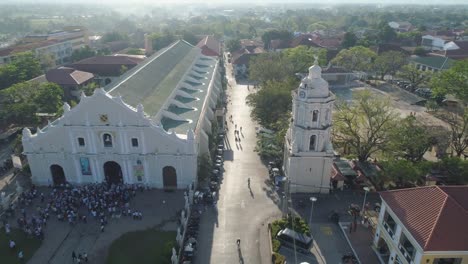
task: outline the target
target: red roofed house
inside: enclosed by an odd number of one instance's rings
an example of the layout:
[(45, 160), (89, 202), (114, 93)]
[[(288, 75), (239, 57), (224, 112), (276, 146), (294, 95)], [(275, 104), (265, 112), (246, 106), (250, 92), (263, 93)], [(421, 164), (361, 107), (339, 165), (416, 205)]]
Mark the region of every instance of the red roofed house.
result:
[(72, 68), (66, 67), (62, 67), (50, 70), (46, 73), (46, 77), (47, 81), (55, 83), (61, 86), (64, 91), (65, 99), (79, 99), (82, 88), (93, 81), (94, 77), (92, 73), (76, 70)]
[(461, 264), (468, 263), (468, 186), (428, 186), (381, 192), (382, 203), (378, 223), (373, 242), (373, 247), (381, 260), (381, 263), (450, 264)]
[(144, 60), (130, 55), (120, 55), (118, 56), (96, 56), (84, 59), (80, 61), (73, 63), (70, 67), (78, 70), (87, 72), (91, 73), (95, 75), (95, 80), (100, 83), (101, 87), (107, 85), (127, 71), (138, 65), (138, 64)]
[(209, 35), (200, 40), (200, 41), (196, 46), (200, 48), (203, 55), (208, 56), (217, 57), (221, 56), (221, 46), (220, 42), (210, 35)]

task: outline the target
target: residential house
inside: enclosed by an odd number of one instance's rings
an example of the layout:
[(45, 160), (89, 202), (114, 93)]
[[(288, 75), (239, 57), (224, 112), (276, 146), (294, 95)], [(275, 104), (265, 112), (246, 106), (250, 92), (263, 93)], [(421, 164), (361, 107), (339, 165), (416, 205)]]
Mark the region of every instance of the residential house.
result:
[(399, 22), (392, 21), (388, 23), (389, 26), (397, 32), (409, 32), (413, 27), (411, 23), (403, 21), (401, 22)]
[(259, 54), (264, 53), (266, 52), (262, 46), (254, 45), (256, 46), (249, 45), (248, 46), (244, 46), (240, 49), (232, 53), (231, 57), (231, 61), (233, 66), (234, 72), (236, 77), (241, 76), (245, 77), (248, 73), (248, 69), (250, 61), (251, 58), (258, 55)]
[(423, 37), (422, 35), (421, 45), (424, 49), (433, 51), (434, 50), (443, 50), (446, 41), (444, 39), (437, 37), (436, 37), (429, 35), (424, 35)]
[(371, 47), (371, 49), (375, 51), (378, 55), (380, 55), (385, 52), (391, 51), (395, 51), (403, 53), (405, 55), (409, 55), (410, 53), (399, 45), (394, 44), (390, 44), (386, 43), (387, 44), (379, 44), (376, 46)]
[(468, 58), (468, 41), (452, 41), (445, 43), (443, 50), (437, 51), (436, 50), (435, 54), (447, 57), (451, 59), (458, 60), (464, 59)]
[(87, 58), (72, 64), (69, 67), (82, 71), (91, 73), (95, 75), (95, 81), (102, 86), (104, 86), (119, 78), (122, 74), (136, 66), (144, 60), (131, 56), (126, 56), (120, 55), (118, 56), (98, 56)]
[(416, 66), (416, 68), (422, 71), (427, 71), (436, 72), (449, 69), (453, 64), (454, 62), (455, 61), (447, 57), (435, 56), (419, 57), (421, 56), (419, 56), (414, 55), (409, 58), (409, 62), (414, 65)]
[(382, 201), (378, 222), (373, 242), (373, 247), (382, 263), (421, 264), (463, 264), (468, 263), (468, 186), (427, 186), (421, 187), (388, 191), (380, 193)]
[(94, 77), (92, 73), (76, 70), (72, 68), (66, 67), (58, 67), (60, 68), (49, 70), (45, 75), (47, 81), (55, 83), (61, 86), (64, 92), (65, 99), (80, 99), (80, 95), (83, 87), (89, 84), (93, 81)]
[(332, 188), (335, 189), (339, 189), (343, 190), (344, 184), (347, 184), (352, 185), (357, 176), (357, 175), (356, 171), (352, 169), (350, 164), (348, 160), (338, 159), (340, 160), (335, 160), (333, 163), (331, 180)]
[(197, 47), (201, 48), (202, 52), (203, 55), (208, 56), (218, 57), (221, 56), (222, 52), (221, 48), (221, 44), (215, 37), (211, 35), (207, 35), (209, 36), (206, 36), (198, 42)]

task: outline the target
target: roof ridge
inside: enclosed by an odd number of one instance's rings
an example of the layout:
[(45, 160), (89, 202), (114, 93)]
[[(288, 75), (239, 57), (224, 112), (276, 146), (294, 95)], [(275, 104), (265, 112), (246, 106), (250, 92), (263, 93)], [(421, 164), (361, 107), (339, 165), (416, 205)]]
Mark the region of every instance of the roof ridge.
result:
[(436, 223), (432, 226), (431, 231), (423, 247), (424, 250), (430, 242), (432, 238), (435, 228), (439, 223), (439, 220), (442, 214), (442, 212), (446, 206), (448, 200), (450, 196), (445, 192), (438, 186), (436, 184), (435, 188), (436, 187), (435, 189), (439, 191), (445, 195), (445, 197), (444, 201), (436, 218), (435, 222)]

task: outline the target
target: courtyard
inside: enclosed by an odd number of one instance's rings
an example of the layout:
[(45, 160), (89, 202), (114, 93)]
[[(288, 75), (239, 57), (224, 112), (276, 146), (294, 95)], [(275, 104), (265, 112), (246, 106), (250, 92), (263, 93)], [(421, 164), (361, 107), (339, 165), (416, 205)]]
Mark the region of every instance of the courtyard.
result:
[[(109, 216), (103, 233), (100, 228), (99, 220), (92, 218), (89, 214), (87, 222), (78, 221), (73, 225), (63, 221), (59, 221), (55, 215), (51, 214), (46, 226), (43, 227), (44, 239), (41, 244), (28, 263), (32, 264), (55, 263), (59, 264), (71, 262), (73, 251), (76, 255), (86, 253), (90, 263), (105, 263), (109, 253), (109, 249), (112, 243), (124, 234), (135, 231), (152, 230), (153, 234), (157, 233), (162, 235), (163, 241), (172, 233), (175, 242), (175, 231), (177, 227), (177, 214), (184, 206), (183, 191), (165, 192), (161, 190), (137, 190), (135, 197), (130, 200), (129, 206), (132, 210), (142, 212), (142, 220), (136, 220), (131, 216), (120, 215), (112, 218)], [(25, 207), (26, 218), (37, 216), (37, 207), (45, 205), (36, 197), (31, 205)], [(125, 245), (145, 241), (139, 233), (136, 237), (131, 233), (122, 239)], [(15, 209), (15, 215), (6, 219), (13, 229), (18, 227), (17, 219), (23, 215), (21, 209)], [(46, 198), (53, 188), (39, 187), (37, 193), (44, 193)], [(40, 241), (35, 238), (31, 242), (31, 248)], [(113, 252), (122, 246), (117, 243)], [(30, 257), (31, 252), (24, 252), (26, 257)], [(5, 262), (0, 258), (1, 263), (11, 263)], [(133, 241), (132, 237), (139, 241)]]

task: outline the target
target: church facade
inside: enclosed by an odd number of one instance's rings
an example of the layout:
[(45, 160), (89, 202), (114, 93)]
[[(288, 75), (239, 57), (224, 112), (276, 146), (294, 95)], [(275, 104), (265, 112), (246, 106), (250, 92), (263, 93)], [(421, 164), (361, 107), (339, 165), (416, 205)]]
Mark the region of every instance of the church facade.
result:
[(203, 56), (200, 49), (182, 41), (178, 41), (167, 48), (155, 54), (138, 66), (126, 73), (117, 82), (102, 88), (96, 89), (93, 95), (89, 96), (82, 94), (79, 104), (72, 108), (65, 102), (63, 115), (34, 134), (27, 127), (23, 131), (23, 146), (32, 172), (32, 182), (39, 185), (60, 184), (67, 182), (75, 184), (93, 183), (106, 181), (110, 183), (142, 183), (156, 188), (173, 189), (182, 189), (193, 183), (196, 184), (198, 155), (208, 150), (208, 135), (211, 131), (211, 122), (215, 120), (214, 115), (217, 100), (221, 93), (221, 83), (217, 59)]
[(293, 107), (291, 123), (285, 137), (284, 164), (283, 169), (289, 181), (290, 193), (328, 193), (330, 186), (330, 178), (333, 161), (333, 148), (330, 140), (332, 120), (332, 111), (335, 100), (335, 96), (329, 91), (328, 83), (322, 78), (320, 65), (319, 67), (316, 61), (313, 66), (309, 68), (309, 73), (301, 82), (300, 86), (292, 93), (293, 103)]

